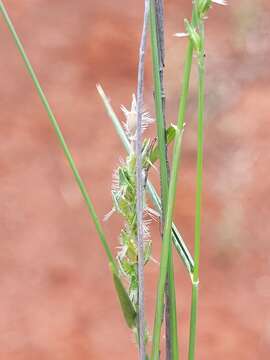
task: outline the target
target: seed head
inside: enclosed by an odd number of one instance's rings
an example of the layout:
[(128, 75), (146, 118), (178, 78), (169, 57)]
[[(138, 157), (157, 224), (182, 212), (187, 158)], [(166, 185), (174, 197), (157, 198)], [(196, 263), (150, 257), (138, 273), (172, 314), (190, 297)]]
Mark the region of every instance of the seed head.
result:
[[(134, 94), (133, 93), (132, 98), (131, 109), (129, 110), (125, 107), (122, 104), (121, 109), (126, 117), (126, 121), (124, 124), (125, 129), (127, 134), (130, 138), (134, 140), (135, 138), (137, 126), (137, 109), (136, 98)], [(155, 120), (150, 117), (149, 113), (144, 111), (142, 114), (142, 130), (144, 130)]]

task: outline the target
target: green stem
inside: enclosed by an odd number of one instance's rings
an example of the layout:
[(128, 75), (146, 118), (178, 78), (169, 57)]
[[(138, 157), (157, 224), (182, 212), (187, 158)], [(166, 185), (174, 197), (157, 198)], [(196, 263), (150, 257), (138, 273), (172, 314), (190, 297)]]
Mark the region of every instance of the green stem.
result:
[[(169, 251), (171, 234), (172, 218), (176, 192), (177, 175), (178, 171), (177, 167), (177, 163), (173, 163), (170, 184), (169, 188), (168, 203), (167, 211), (165, 221), (161, 255), (160, 264), (160, 270), (158, 286), (156, 301), (156, 307), (154, 329), (153, 335), (152, 354), (152, 360), (159, 360), (160, 336), (163, 313), (163, 302), (165, 286), (167, 270), (169, 258)], [(181, 134), (179, 129), (180, 136), (177, 135), (174, 147), (174, 151), (180, 152), (181, 142)]]
[(168, 186), (167, 156), (166, 155), (166, 144), (164, 122), (164, 118), (162, 102), (162, 96), (160, 78), (160, 66), (159, 61), (157, 41), (156, 22), (155, 8), (153, 0), (151, 0), (150, 21), (151, 43), (152, 54), (153, 70), (154, 85), (155, 93), (155, 104), (156, 118), (157, 132), (159, 153), (160, 165), (160, 172), (162, 200), (162, 205), (165, 211), (167, 206)]
[(191, 306), (190, 325), (189, 344), (189, 351), (188, 358), (189, 360), (194, 359), (195, 355), (195, 345), (196, 335), (197, 315), (198, 295), (198, 283), (193, 283), (192, 286), (192, 295)]
[(167, 276), (168, 282), (168, 289), (169, 301), (167, 301), (166, 305), (168, 308), (168, 316), (165, 322), (169, 321), (169, 331), (167, 335), (167, 332), (165, 337), (170, 336), (168, 343), (170, 347), (167, 351), (167, 360), (173, 359), (174, 360), (178, 360), (179, 358), (178, 330), (177, 318), (176, 305), (177, 307), (176, 300), (175, 282), (174, 277), (174, 269), (172, 251), (171, 244), (169, 251), (168, 268), (168, 272)]
[(6, 24), (10, 32), (22, 58), (29, 74), (32, 79), (39, 96), (57, 136), (74, 176), (78, 186), (85, 201), (89, 212), (94, 223), (102, 245), (109, 261), (113, 266), (117, 273), (117, 268), (112, 254), (108, 244), (106, 240), (105, 235), (91, 200), (88, 194), (85, 186), (80, 176), (76, 166), (69, 149), (65, 141), (60, 128), (46, 97), (43, 91), (35, 73), (31, 64), (26, 54), (22, 43), (17, 34), (6, 9), (2, 1), (0, 1), (0, 10), (2, 14)]
[[(157, 131), (160, 165), (161, 200), (162, 208), (162, 224), (164, 224), (164, 214), (166, 214), (167, 208), (169, 173), (167, 157), (166, 133), (164, 117), (164, 109), (162, 99), (162, 88), (160, 72), (160, 68), (161, 68), (157, 37), (156, 8), (153, 0), (151, 0), (150, 21), (151, 43), (153, 68), (153, 72), (155, 95), (155, 103), (156, 117)], [(174, 278), (174, 273), (171, 243), (171, 230), (170, 232), (170, 240), (168, 254), (169, 259), (168, 264), (167, 282), (166, 307), (166, 339), (167, 355), (168, 359), (179, 360), (178, 339), (176, 306)]]
[(169, 250), (171, 233), (173, 212), (175, 203), (176, 191), (178, 175), (178, 171), (180, 163), (180, 158), (181, 142), (184, 125), (184, 121), (186, 112), (188, 94), (193, 52), (193, 46), (190, 40), (189, 43), (185, 61), (182, 89), (179, 108), (177, 127), (173, 152), (172, 170), (169, 188), (167, 213), (166, 214), (162, 247), (160, 266), (160, 271), (156, 303), (156, 308), (154, 328), (151, 360), (159, 360), (160, 337), (162, 318), (163, 299), (166, 279), (166, 271), (169, 259)]
[(199, 26), (199, 34), (201, 38), (201, 49), (198, 55), (198, 74), (199, 78), (198, 83), (198, 130), (197, 153), (197, 164), (196, 187), (196, 201), (195, 224), (194, 256), (194, 271), (192, 281), (193, 285), (190, 324), (189, 356), (189, 360), (194, 360), (195, 356), (196, 340), (197, 307), (198, 299), (199, 271), (200, 250), (201, 232), (201, 208), (203, 167), (203, 126), (204, 118), (205, 96), (205, 67), (204, 30), (203, 21), (200, 21)]
[(198, 70), (199, 68), (199, 86), (198, 109), (198, 140), (197, 166), (196, 189), (197, 187), (196, 196), (196, 205), (195, 228), (195, 236), (194, 259), (194, 282), (198, 281), (199, 275), (199, 265), (200, 249), (201, 227), (201, 208), (202, 186), (203, 162), (203, 132), (204, 110), (204, 96), (205, 98), (204, 89), (204, 77), (205, 79), (204, 70), (204, 48), (203, 53), (199, 61)]
[(193, 45), (191, 41), (189, 41), (186, 56), (183, 79), (182, 89), (182, 93), (180, 99), (177, 127), (181, 130), (184, 128), (184, 124), (186, 112), (187, 102), (189, 91), (189, 87), (191, 68), (192, 64), (193, 52)]

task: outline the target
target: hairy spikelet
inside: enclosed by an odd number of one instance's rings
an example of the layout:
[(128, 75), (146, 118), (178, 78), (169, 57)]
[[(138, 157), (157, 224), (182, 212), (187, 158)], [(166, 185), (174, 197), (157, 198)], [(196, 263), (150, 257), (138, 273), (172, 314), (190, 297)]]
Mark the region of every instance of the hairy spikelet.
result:
[[(136, 133), (137, 125), (136, 123), (137, 119), (137, 107), (136, 98), (134, 94), (133, 93), (132, 99), (131, 108), (129, 111), (125, 106), (121, 105), (121, 109), (123, 112), (125, 116), (126, 121), (123, 124), (126, 133), (130, 141), (131, 141), (133, 144), (136, 137)], [(144, 131), (150, 124), (154, 122), (154, 119), (150, 117), (150, 116), (149, 112), (144, 111), (142, 114), (142, 131)]]
[[(137, 270), (138, 262), (138, 253), (136, 241), (137, 237), (136, 195), (136, 157), (134, 144), (136, 135), (136, 99), (133, 94), (131, 107), (130, 111), (123, 106), (120, 106), (125, 116), (124, 128), (126, 133), (132, 144), (132, 150), (128, 156), (124, 159), (120, 159), (118, 167), (113, 173), (112, 182), (112, 190), (113, 209), (104, 217), (107, 219), (115, 212), (119, 214), (123, 220), (123, 227), (120, 233), (118, 251), (116, 257), (120, 273), (126, 279), (128, 286), (128, 292), (130, 299), (135, 306), (137, 306), (138, 282)], [(144, 220), (143, 224), (145, 265), (151, 257), (151, 243), (149, 227), (151, 220), (145, 198), (145, 193), (143, 198), (144, 210)], [(151, 143), (150, 139), (145, 139), (142, 148), (142, 154), (143, 174), (145, 178), (151, 164), (149, 159), (149, 155), (151, 148)], [(143, 114), (143, 129), (146, 129), (153, 120), (146, 111)]]

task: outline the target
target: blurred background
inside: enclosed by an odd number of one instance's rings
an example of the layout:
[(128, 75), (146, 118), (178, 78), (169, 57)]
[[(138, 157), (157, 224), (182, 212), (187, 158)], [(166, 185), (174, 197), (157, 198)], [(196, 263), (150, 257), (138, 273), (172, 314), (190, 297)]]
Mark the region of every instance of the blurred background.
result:
[[(1, 287), (0, 308), (0, 360), (36, 360), (137, 359), (136, 346), (119, 309), (107, 263), (91, 220), (45, 113), (1, 17), (0, 24), (1, 58), (0, 111), (1, 115), (0, 136), (0, 199), (1, 203), (0, 280)], [(269, 2), (237, 0), (226, 7), (216, 6), (210, 11), (206, 29), (207, 39), (207, 104), (205, 128), (205, 144), (202, 254), (197, 358), (201, 360), (218, 359), (237, 359), (250, 360), (266, 358), (270, 351), (270, 243), (269, 198), (270, 194), (269, 149), (270, 132), (269, 113), (270, 83), (269, 61), (270, 51)], [(104, 110), (95, 87), (97, 81), (102, 84), (122, 120), (123, 116), (119, 110), (121, 103), (128, 107), (136, 87), (137, 54), (142, 23), (143, 1), (70, 0), (66, 1), (27, 0), (5, 2), (57, 117), (98, 212), (101, 218), (111, 209), (111, 175), (124, 151)], [(175, 220), (191, 250), (193, 241), (196, 147), (196, 66), (193, 72)], [(187, 39), (176, 39), (172, 35), (183, 30), (183, 18), (191, 15), (190, 0), (169, 0), (165, 2), (166, 28), (166, 86), (168, 123), (176, 120), (182, 67)], [(188, 329), (191, 288), (187, 273), (177, 255), (175, 260), (181, 359), (187, 358)], [(148, 324), (152, 328), (158, 266), (152, 262), (146, 269)], [(104, 224), (111, 246), (115, 253), (121, 220), (114, 217)], [(145, 101), (147, 110), (153, 115), (152, 84), (149, 55), (147, 59)], [(153, 224), (153, 254), (159, 260), (160, 241), (158, 224)]]

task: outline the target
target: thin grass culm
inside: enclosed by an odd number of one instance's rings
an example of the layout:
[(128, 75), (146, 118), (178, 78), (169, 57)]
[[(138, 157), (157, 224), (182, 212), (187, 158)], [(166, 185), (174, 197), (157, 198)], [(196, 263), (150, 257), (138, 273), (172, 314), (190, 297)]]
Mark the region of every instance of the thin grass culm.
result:
[[(152, 56), (155, 102), (158, 145), (160, 165), (160, 179), (161, 195), (162, 213), (161, 222), (164, 227), (164, 218), (167, 210), (167, 206), (169, 179), (169, 168), (167, 151), (166, 136), (165, 111), (165, 99), (163, 79), (163, 70), (165, 58), (164, 51), (163, 6), (162, 1), (155, 1), (151, 0), (150, 19), (150, 24)], [(176, 300), (174, 280), (174, 273), (172, 251), (171, 243), (170, 241), (169, 249), (168, 270), (166, 283), (165, 300), (165, 312), (166, 334), (166, 355), (167, 359), (178, 359), (179, 355), (178, 344), (178, 336), (176, 312)], [(163, 234), (164, 228), (162, 228), (162, 236)]]
[(210, 0), (196, 0), (194, 3), (194, 15), (191, 23), (185, 19), (186, 31), (193, 44), (196, 53), (198, 73), (198, 101), (197, 148), (196, 193), (195, 218), (194, 258), (194, 267), (193, 276), (191, 277), (192, 283), (192, 294), (191, 303), (190, 324), (189, 345), (188, 360), (195, 360), (196, 338), (198, 305), (199, 273), (200, 254), (201, 232), (201, 219), (202, 197), (203, 162), (203, 130), (205, 106), (205, 34), (204, 23), (207, 14), (213, 2), (222, 5), (227, 5), (223, 0), (212, 1)]
[(150, 0), (145, 0), (145, 3), (143, 27), (139, 52), (138, 76), (137, 93), (137, 109), (136, 107), (137, 114), (136, 145), (136, 195), (137, 233), (138, 261), (138, 315), (139, 349), (139, 356), (140, 360), (145, 360), (146, 355), (145, 346), (145, 317), (144, 294), (144, 243), (143, 220), (143, 192), (144, 180), (142, 164), (142, 122), (143, 102), (144, 80), (145, 55), (148, 23), (150, 8)]
[[(173, 249), (177, 249), (178, 258), (191, 279), (192, 290), (190, 312), (188, 360), (195, 360), (198, 307), (199, 274), (201, 237), (203, 174), (203, 136), (205, 105), (205, 21), (212, 4), (226, 5), (226, 0), (193, 0), (191, 20), (184, 19), (185, 31), (174, 35), (180, 38), (189, 38), (184, 61), (178, 112), (176, 124), (166, 125), (164, 70), (165, 56), (164, 33), (164, 7), (163, 0), (144, 0), (144, 12), (138, 59), (136, 95), (132, 95), (130, 108), (121, 105), (123, 124), (117, 116), (100, 84), (96, 86), (110, 119), (127, 153), (119, 162), (113, 173), (111, 192), (112, 202), (112, 210), (106, 215), (104, 220), (108, 220), (116, 212), (123, 222), (118, 238), (118, 245), (113, 254), (100, 221), (61, 130), (39, 81), (2, 1), (0, 0), (0, 11), (43, 105), (82, 195), (105, 253), (122, 313), (128, 327), (135, 336), (139, 360), (158, 360), (164, 357), (168, 360), (176, 360), (180, 359), (174, 271)], [(198, 76), (197, 83), (197, 151), (194, 235), (194, 259), (191, 255), (185, 242), (173, 221), (181, 160), (182, 146), (189, 94), (192, 63), (196, 63)], [(148, 328), (146, 319), (144, 275), (147, 263), (152, 259), (152, 248), (155, 244), (151, 235), (149, 225), (152, 218), (161, 223), (160, 231), (162, 242), (162, 246), (160, 254), (159, 272), (155, 301), (155, 316), (152, 337)], [(144, 108), (144, 78), (148, 28), (150, 33), (155, 115), (154, 120)], [(152, 169), (160, 172), (160, 194), (151, 182)], [(153, 138), (145, 136), (144, 130), (155, 121), (156, 133)], [(165, 318), (166, 350), (162, 355), (161, 332)], [(173, 149), (170, 169), (168, 157), (168, 147), (173, 142)], [(152, 342), (151, 354), (147, 355), (151, 338)]]
[(185, 61), (184, 72), (180, 101), (177, 128), (175, 128), (175, 132), (176, 132), (173, 152), (172, 169), (168, 193), (168, 198), (164, 229), (163, 240), (160, 264), (160, 271), (157, 296), (156, 299), (155, 321), (153, 334), (152, 351), (151, 359), (155, 360), (159, 358), (160, 338), (162, 319), (162, 299), (164, 295), (166, 278), (166, 270), (168, 265), (169, 257), (170, 239), (171, 233), (173, 212), (175, 199), (179, 165), (180, 161), (180, 153), (181, 143), (184, 126), (184, 122), (186, 111), (188, 94), (193, 51), (193, 46), (190, 40), (188, 47), (188, 49)]
[(197, 164), (196, 187), (196, 197), (195, 220), (195, 231), (194, 254), (194, 270), (192, 278), (192, 297), (191, 306), (190, 325), (189, 348), (189, 360), (193, 360), (195, 357), (195, 345), (196, 333), (197, 317), (198, 297), (199, 275), (200, 244), (201, 234), (201, 207), (202, 187), (203, 165), (203, 126), (205, 101), (204, 86), (205, 59), (204, 36), (204, 27), (203, 20), (199, 20), (198, 29), (199, 29), (198, 33), (200, 38), (199, 47), (195, 44), (197, 52), (198, 68), (198, 129), (197, 152)]

